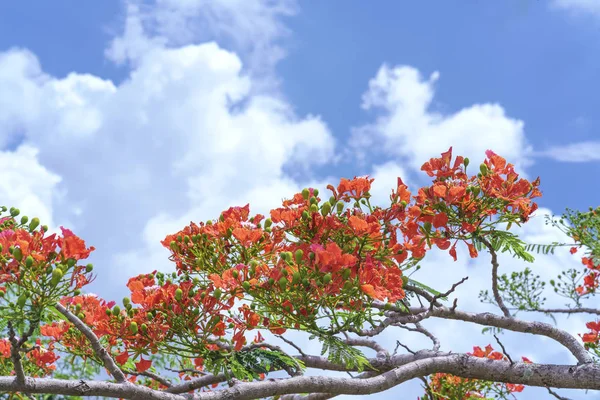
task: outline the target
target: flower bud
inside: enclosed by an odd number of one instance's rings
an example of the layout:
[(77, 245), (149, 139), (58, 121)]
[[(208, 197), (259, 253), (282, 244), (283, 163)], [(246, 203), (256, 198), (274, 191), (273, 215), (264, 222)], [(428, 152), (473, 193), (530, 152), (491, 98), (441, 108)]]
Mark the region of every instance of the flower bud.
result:
[(30, 269), (33, 264), (34, 260), (32, 256), (30, 255), (26, 258), (25, 262), (25, 266)]
[(316, 204), (312, 204), (310, 207), (310, 211), (313, 213), (317, 213), (319, 210), (317, 205)]
[(26, 216), (22, 216), (21, 219), (21, 224), (23, 225), (27, 223), (28, 221), (28, 217)]
[(57, 268), (52, 271), (51, 285), (54, 286), (55, 286), (59, 283), (63, 276), (63, 273), (61, 269), (59, 268)]
[(25, 305), (27, 298), (26, 294), (23, 294), (17, 299), (17, 303), (16, 303), (19, 308), (23, 308)]
[(93, 268), (93, 264), (90, 263), (86, 265), (86, 273), (88, 273), (92, 272)]
[(31, 220), (31, 221), (29, 225), (29, 230), (32, 231), (33, 231), (39, 226), (40, 222), (39, 218), (35, 217)]
[(483, 176), (486, 176), (488, 172), (488, 167), (484, 164), (486, 163), (482, 163), (481, 165), (480, 163), (480, 171)]
[(272, 220), (269, 218), (267, 218), (264, 223), (264, 225), (265, 229), (271, 227), (272, 223)]
[(467, 167), (468, 166), (470, 162), (469, 158), (464, 158), (463, 162), (465, 167)]
[(112, 314), (113, 316), (117, 316), (120, 314), (120, 310), (121, 311), (119, 306), (117, 305), (115, 305), (112, 310)]
[(18, 246), (16, 249), (15, 247), (12, 254), (15, 260), (20, 261), (21, 261), (23, 257), (22, 251)]
[(249, 282), (248, 281), (244, 281), (242, 284), (243, 289), (247, 292), (250, 290), (251, 286)]
[(13, 207), (11, 207), (10, 211), (10, 215), (13, 217), (15, 217), (19, 215), (20, 214), (20, 210)]
[(308, 188), (304, 188), (301, 193), (302, 193), (302, 197), (306, 200), (308, 200), (308, 199), (310, 195), (309, 189)]
[(329, 214), (331, 210), (331, 206), (329, 202), (324, 202), (321, 208), (321, 213), (324, 217), (325, 216)]
[(340, 203), (337, 203), (336, 208), (337, 206), (337, 211), (338, 213), (342, 213), (344, 208), (344, 204), (342, 202), (338, 202)]
[(287, 280), (285, 277), (281, 277), (283, 278), (280, 278), (279, 283), (278, 281), (279, 286), (282, 291), (285, 291), (288, 281)]
[(67, 265), (70, 269), (72, 267), (76, 264), (76, 260), (72, 258), (69, 258), (67, 261)]
[(179, 287), (175, 292), (175, 298), (177, 301), (181, 301), (182, 300), (183, 292)]
[(42, 225), (41, 229), (43, 232), (47, 232), (49, 229), (47, 225)]
[(132, 321), (129, 327), (129, 328), (132, 334), (137, 334), (138, 330), (138, 326), (136, 322), (134, 321), (133, 323)]
[(327, 274), (323, 276), (323, 283), (326, 285), (330, 283), (332, 279), (332, 277), (331, 273), (327, 273)]
[(317, 189), (313, 189), (313, 194), (316, 198), (319, 194), (319, 190)]
[(308, 211), (304, 210), (302, 213), (302, 219), (306, 219), (305, 220), (309, 218), (310, 215), (309, 215)]
[(292, 280), (292, 284), (296, 285), (297, 284), (300, 282), (301, 276), (300, 278), (300, 273), (296, 271), (296, 272), (293, 273)]
[(142, 324), (141, 326), (141, 330), (143, 334), (146, 334), (147, 332), (147, 326), (146, 324)]
[(301, 263), (303, 258), (303, 254), (304, 254), (302, 249), (297, 249), (299, 250), (296, 250), (294, 255), (296, 263), (299, 264)]
[(129, 303), (130, 305), (130, 299), (128, 297), (124, 297), (122, 300), (123, 304), (126, 307)]
[(221, 296), (222, 292), (220, 288), (216, 288), (213, 293), (213, 297), (218, 300), (222, 297)]

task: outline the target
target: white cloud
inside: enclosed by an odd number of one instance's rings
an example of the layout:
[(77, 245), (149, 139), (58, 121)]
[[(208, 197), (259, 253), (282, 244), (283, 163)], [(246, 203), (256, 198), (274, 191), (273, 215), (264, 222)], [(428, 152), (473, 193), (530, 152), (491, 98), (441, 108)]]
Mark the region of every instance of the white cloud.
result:
[(544, 151), (538, 152), (538, 156), (551, 158), (558, 161), (565, 162), (585, 162), (600, 161), (600, 141), (586, 141), (584, 142), (580, 142), (559, 146), (554, 146)]
[(580, 14), (591, 14), (596, 16), (600, 16), (600, 2), (596, 0), (553, 0), (552, 6), (557, 8), (566, 10)]
[(252, 71), (266, 72), (285, 55), (284, 49), (278, 42), (290, 32), (281, 21), (281, 17), (292, 16), (297, 12), (296, 0), (258, 0), (254, 1), (238, 0), (155, 0), (149, 4), (134, 0), (126, 1), (127, 7), (126, 25), (123, 34), (115, 38), (107, 51), (107, 55), (112, 59), (119, 62), (131, 61), (135, 63), (139, 57), (158, 45), (173, 47), (215, 39), (224, 47), (241, 55)]
[(61, 180), (61, 177), (51, 172), (38, 162), (38, 150), (28, 145), (23, 145), (14, 151), (0, 151), (0, 192), (1, 206), (14, 207), (21, 209), (21, 215), (26, 215), (32, 218), (37, 216), (45, 224), (52, 226), (52, 204), (58, 199), (57, 186)]
[(506, 116), (504, 109), (500, 105), (488, 103), (473, 105), (450, 114), (444, 114), (431, 109), (434, 96), (434, 84), (439, 78), (439, 73), (435, 72), (426, 80), (417, 69), (406, 66), (390, 67), (384, 64), (369, 83), (369, 88), (363, 97), (362, 107), (367, 110), (375, 110), (381, 113), (375, 123), (360, 127), (353, 132), (352, 145), (360, 158), (362, 153), (379, 149), (392, 156), (405, 158), (408, 166), (418, 170), (422, 163), (453, 146), (454, 154), (468, 156), (476, 166), (485, 157), (484, 150), (491, 149), (522, 168), (529, 163), (528, 158), (531, 149), (527, 144), (523, 129), (523, 122)]
[[(317, 116), (297, 117), (289, 105), (276, 97), (265, 94), (259, 96), (251, 95), (252, 79), (243, 73), (240, 58), (212, 43), (174, 48), (156, 47), (142, 56), (126, 81), (117, 86), (111, 82), (94, 76), (71, 73), (62, 80), (43, 74), (35, 57), (30, 52), (15, 50), (2, 56), (0, 64), (0, 86), (7, 88), (0, 95), (0, 103), (12, 103), (12, 108), (0, 109), (0, 119), (22, 127), (27, 145), (38, 148), (40, 163), (62, 177), (61, 187), (68, 195), (63, 209), (53, 210), (61, 221), (69, 220), (77, 226), (87, 240), (98, 248), (97, 254), (107, 266), (99, 278), (110, 279), (110, 272), (122, 271), (123, 265), (108, 266), (112, 254), (120, 261), (138, 247), (140, 254), (152, 253), (138, 240), (147, 223), (163, 213), (163, 220), (184, 222), (177, 229), (188, 223), (190, 219), (213, 218), (234, 201), (245, 203), (252, 197), (260, 202), (261, 190), (268, 194), (279, 193), (281, 197), (288, 196), (294, 185), (282, 170), (286, 166), (305, 168), (321, 165), (333, 157), (334, 140), (325, 125)], [(128, 259), (128, 271), (153, 270), (152, 261), (144, 258), (148, 262), (132, 267), (133, 259)], [(160, 248), (160, 244), (154, 241), (153, 248)], [(26, 105), (32, 98), (34, 107)]]

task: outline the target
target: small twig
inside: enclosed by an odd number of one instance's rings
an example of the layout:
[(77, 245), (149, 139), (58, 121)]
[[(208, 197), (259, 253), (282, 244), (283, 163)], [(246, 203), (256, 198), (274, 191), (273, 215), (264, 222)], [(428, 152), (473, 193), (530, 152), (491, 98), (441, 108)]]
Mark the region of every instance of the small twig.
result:
[(98, 338), (88, 326), (60, 303), (56, 303), (55, 308), (69, 320), (89, 341), (96, 355), (102, 360), (105, 367), (115, 379), (119, 383), (126, 381), (125, 376), (106, 349), (101, 345)]
[(468, 280), (468, 276), (462, 279), (458, 282), (453, 284), (452, 286), (447, 292), (438, 294), (438, 295), (433, 296), (432, 300), (430, 301), (430, 305), (429, 310), (432, 311), (437, 302), (437, 300), (441, 298), (446, 297), (456, 290), (457, 287), (461, 284)]
[(161, 377), (161, 376), (148, 371), (142, 372), (132, 371), (124, 369), (121, 370), (126, 374), (137, 376), (142, 376), (150, 378), (158, 382), (167, 387), (171, 387), (172, 385), (170, 381), (165, 378)]
[(560, 395), (548, 387), (546, 387), (546, 388), (550, 394), (556, 398), (556, 399), (561, 400), (571, 400), (571, 399)]
[(492, 273), (492, 289), (495, 300), (501, 310), (506, 317), (510, 318), (511, 316), (510, 312), (504, 303), (502, 298), (499, 293), (498, 284), (498, 277), (497, 273), (499, 266), (497, 259), (497, 255), (494, 249), (490, 243), (483, 237), (479, 237), (478, 240), (485, 245), (488, 249), (491, 255)]
[(275, 335), (275, 336), (294, 348), (295, 349), (298, 351), (301, 356), (306, 356), (306, 355), (300, 347), (290, 340), (286, 338), (281, 335)]
[(420, 377), (419, 379), (424, 383), (424, 387), (426, 392), (429, 396), (431, 400), (433, 400), (435, 399), (433, 393), (433, 392), (429, 384), (429, 383), (425, 377)]
[(504, 355), (508, 358), (509, 361), (511, 366), (515, 364), (514, 363), (512, 359), (506, 350), (504, 346), (496, 335), (495, 334), (493, 335), (497, 342), (500, 346), (502, 350)]
[(396, 347), (394, 351), (393, 355), (396, 355), (398, 348), (398, 347), (402, 347), (410, 353), (412, 354), (416, 354), (416, 352), (412, 351), (409, 347), (403, 344), (399, 341), (397, 339), (396, 343)]

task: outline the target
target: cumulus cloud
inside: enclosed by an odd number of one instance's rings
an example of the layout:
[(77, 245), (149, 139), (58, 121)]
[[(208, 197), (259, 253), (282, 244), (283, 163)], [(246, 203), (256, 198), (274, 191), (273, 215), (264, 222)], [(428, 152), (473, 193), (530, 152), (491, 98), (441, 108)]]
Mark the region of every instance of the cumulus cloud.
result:
[[(193, 220), (213, 218), (225, 207), (261, 198), (261, 194), (287, 196), (292, 185), (283, 168), (321, 165), (332, 157), (334, 140), (325, 124), (317, 116), (297, 117), (287, 103), (274, 96), (250, 94), (253, 80), (243, 72), (240, 58), (212, 43), (171, 48), (157, 46), (143, 54), (127, 80), (119, 84), (90, 75), (73, 73), (61, 79), (45, 75), (34, 55), (24, 50), (13, 50), (0, 57), (0, 86), (7, 88), (0, 95), (0, 103), (12, 103), (10, 108), (0, 109), (0, 121), (12, 121), (1, 126), (0, 138), (10, 135), (12, 126), (19, 126), (29, 147), (38, 149), (40, 163), (63, 178), (59, 187), (67, 193), (67, 207), (54, 210), (60, 221), (71, 220), (89, 242), (96, 245), (98, 254), (107, 266), (99, 278), (124, 270), (121, 260), (126, 260), (129, 272), (153, 270), (153, 263), (145, 256), (152, 253), (139, 240), (140, 233), (147, 231), (146, 225), (154, 219), (182, 222), (182, 216)], [(149, 262), (134, 267), (134, 259), (125, 256), (141, 244), (140, 250), (134, 253)]]
[(559, 146), (554, 146), (544, 151), (539, 152), (537, 155), (541, 157), (546, 157), (551, 158), (557, 161), (566, 162), (587, 162), (600, 161), (600, 141), (586, 141), (584, 142), (580, 142)]
[(254, 1), (234, 0), (156, 0), (149, 2), (133, 0), (126, 2), (126, 23), (123, 33), (114, 38), (106, 54), (112, 59), (118, 62), (137, 62), (140, 56), (158, 45), (173, 47), (209, 40), (218, 40), (222, 47), (242, 55), (252, 71), (266, 72), (286, 54), (279, 41), (288, 35), (289, 31), (281, 19), (294, 15), (298, 8), (295, 0), (260, 0)]
[(424, 161), (439, 154), (453, 145), (454, 153), (470, 157), (475, 166), (483, 159), (485, 150), (490, 149), (510, 160), (519, 167), (528, 166), (530, 149), (525, 137), (522, 121), (507, 116), (503, 108), (498, 104), (489, 103), (472, 105), (453, 113), (444, 114), (431, 109), (435, 91), (435, 84), (439, 77), (439, 73), (435, 72), (425, 79), (417, 69), (407, 66), (391, 67), (383, 64), (374, 78), (370, 80), (368, 89), (363, 96), (362, 109), (378, 112), (377, 122), (356, 128), (353, 133), (351, 144), (359, 158), (369, 151), (382, 151), (389, 156), (398, 157), (406, 161), (407, 166), (418, 170)]

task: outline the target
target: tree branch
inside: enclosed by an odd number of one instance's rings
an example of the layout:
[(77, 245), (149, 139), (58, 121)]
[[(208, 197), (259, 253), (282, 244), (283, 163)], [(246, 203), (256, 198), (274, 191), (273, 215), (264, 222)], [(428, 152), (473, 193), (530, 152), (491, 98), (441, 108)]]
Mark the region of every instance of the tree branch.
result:
[(498, 286), (498, 278), (497, 273), (499, 266), (497, 259), (497, 255), (494, 249), (490, 243), (486, 239), (482, 237), (476, 238), (487, 247), (491, 255), (492, 273), (492, 289), (494, 297), (499, 307), (503, 311), (504, 316), (509, 317), (511, 316), (510, 312), (504, 303), (502, 298), (499, 293)]
[(115, 379), (118, 382), (124, 382), (126, 379), (124, 374), (107, 351), (100, 343), (98, 338), (88, 326), (76, 316), (67, 309), (61, 303), (56, 303), (55, 308), (69, 320), (89, 341), (96, 355), (102, 360), (105, 367)]

